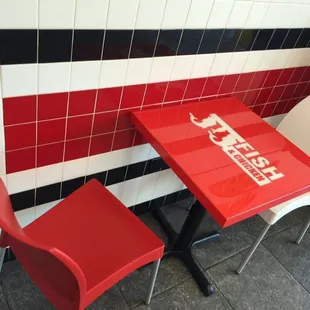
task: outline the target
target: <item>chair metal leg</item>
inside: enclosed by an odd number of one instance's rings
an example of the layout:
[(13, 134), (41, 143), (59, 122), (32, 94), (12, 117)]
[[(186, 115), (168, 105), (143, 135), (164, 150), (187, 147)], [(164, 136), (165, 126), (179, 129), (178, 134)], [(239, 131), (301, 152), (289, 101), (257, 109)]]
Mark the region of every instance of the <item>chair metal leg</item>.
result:
[(240, 274), (253, 254), (263, 238), (269, 229), (271, 225), (272, 224), (266, 224), (266, 225), (263, 230), (262, 230), (260, 234), (252, 245), (248, 253), (244, 259), (240, 264), (236, 270), (236, 273)]
[(6, 248), (0, 248), (0, 271), (1, 273), (3, 263), (6, 250)]
[(295, 242), (297, 244), (299, 244), (307, 231), (310, 225), (310, 216), (307, 221), (304, 225), (298, 237)]
[(160, 264), (160, 259), (153, 263), (153, 266), (149, 282), (147, 295), (145, 303), (146, 304), (148, 305), (150, 303), (153, 292), (153, 290), (155, 285), (156, 279), (158, 272)]

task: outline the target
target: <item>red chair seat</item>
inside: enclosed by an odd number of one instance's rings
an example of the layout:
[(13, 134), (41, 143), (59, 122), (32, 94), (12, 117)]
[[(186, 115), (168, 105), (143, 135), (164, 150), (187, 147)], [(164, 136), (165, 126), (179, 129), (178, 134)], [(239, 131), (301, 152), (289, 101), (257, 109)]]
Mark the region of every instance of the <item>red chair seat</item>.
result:
[(129, 210), (96, 180), (92, 180), (33, 222), (23, 229), (26, 235), (37, 242), (57, 248), (70, 257), (81, 269), (85, 276), (87, 289), (85, 307), (115, 283), (134, 270), (146, 264), (161, 258), (163, 254), (164, 243), (151, 231)]

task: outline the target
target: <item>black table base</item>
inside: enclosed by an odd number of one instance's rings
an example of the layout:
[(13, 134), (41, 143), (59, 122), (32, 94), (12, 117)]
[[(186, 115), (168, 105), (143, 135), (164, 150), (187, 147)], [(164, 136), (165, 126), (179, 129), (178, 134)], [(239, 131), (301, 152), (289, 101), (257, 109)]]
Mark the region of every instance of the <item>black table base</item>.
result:
[(220, 237), (218, 232), (213, 232), (205, 237), (195, 240), (196, 234), (204, 218), (206, 211), (196, 199), (196, 201), (191, 208), (179, 234), (177, 234), (165, 216), (161, 209), (153, 211), (153, 215), (159, 223), (166, 234), (168, 238), (168, 243), (165, 250), (164, 258), (175, 257), (181, 260), (191, 273), (196, 282), (205, 296), (209, 296), (213, 294), (213, 289), (205, 274), (196, 261), (192, 254), (192, 247), (200, 243), (209, 241), (209, 240)]

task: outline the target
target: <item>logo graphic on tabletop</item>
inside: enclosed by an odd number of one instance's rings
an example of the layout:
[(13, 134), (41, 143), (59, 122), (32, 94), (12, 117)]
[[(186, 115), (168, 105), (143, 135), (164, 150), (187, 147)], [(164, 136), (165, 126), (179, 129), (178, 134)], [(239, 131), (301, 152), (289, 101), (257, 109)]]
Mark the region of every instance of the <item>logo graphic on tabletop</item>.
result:
[(284, 174), (278, 172), (276, 166), (271, 166), (269, 161), (264, 157), (260, 156), (260, 153), (257, 151), (239, 135), (226, 123), (221, 118), (215, 114), (210, 114), (209, 117), (205, 118), (200, 121), (190, 112), (190, 119), (193, 124), (201, 128), (208, 130), (210, 140), (215, 144), (222, 148), (223, 151), (245, 172), (260, 186), (268, 184), (277, 179), (284, 177)]

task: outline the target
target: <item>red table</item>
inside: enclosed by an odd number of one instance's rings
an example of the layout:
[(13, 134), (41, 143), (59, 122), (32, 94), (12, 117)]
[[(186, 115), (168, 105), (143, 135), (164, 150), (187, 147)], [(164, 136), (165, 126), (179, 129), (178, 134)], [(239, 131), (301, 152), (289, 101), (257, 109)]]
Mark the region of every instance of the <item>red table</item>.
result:
[(310, 191), (310, 158), (273, 128), (239, 101), (235, 98), (226, 98), (134, 112), (132, 116), (133, 123), (199, 201), (193, 205), (181, 232), (169, 247), (170, 252), (176, 253), (190, 269), (198, 284), (206, 295), (212, 294), (212, 289), (192, 257), (190, 251), (194, 241), (194, 237), (206, 209), (221, 227), (225, 227), (243, 220), (281, 203)]

